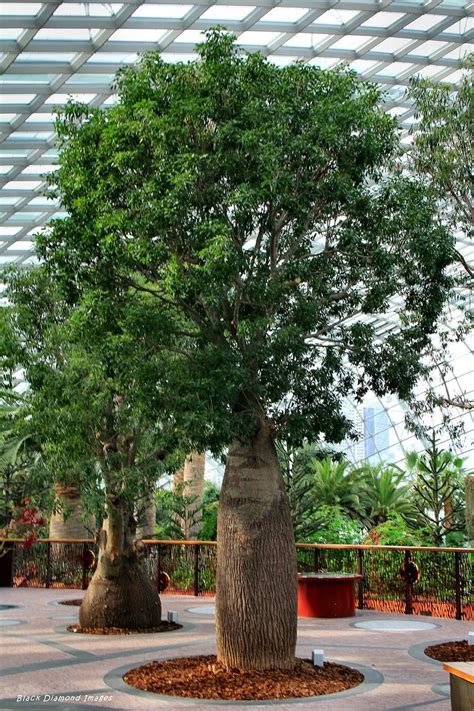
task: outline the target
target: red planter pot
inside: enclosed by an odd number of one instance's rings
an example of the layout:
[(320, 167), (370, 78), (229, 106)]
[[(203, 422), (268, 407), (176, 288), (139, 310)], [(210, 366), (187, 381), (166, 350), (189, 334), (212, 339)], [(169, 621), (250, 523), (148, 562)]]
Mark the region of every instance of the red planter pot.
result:
[(354, 581), (362, 579), (362, 575), (354, 574), (332, 574), (318, 573), (298, 576), (298, 616), (324, 618), (350, 617), (355, 615), (355, 600)]

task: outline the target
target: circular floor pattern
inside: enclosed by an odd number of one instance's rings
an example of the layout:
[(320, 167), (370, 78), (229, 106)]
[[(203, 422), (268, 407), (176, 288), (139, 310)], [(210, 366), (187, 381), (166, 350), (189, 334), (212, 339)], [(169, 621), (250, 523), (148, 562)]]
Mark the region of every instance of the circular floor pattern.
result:
[(431, 623), (412, 620), (408, 621), (402, 620), (372, 620), (353, 623), (354, 627), (372, 631), (391, 632), (405, 632), (422, 631), (431, 629), (435, 629), (438, 625)]
[(203, 606), (187, 608), (186, 611), (187, 612), (194, 614), (209, 615), (214, 615), (215, 613), (215, 607), (216, 606), (213, 605), (209, 606)]
[(431, 687), (433, 692), (440, 695), (447, 697), (450, 697), (450, 684), (448, 681), (447, 683), (443, 683), (434, 685)]

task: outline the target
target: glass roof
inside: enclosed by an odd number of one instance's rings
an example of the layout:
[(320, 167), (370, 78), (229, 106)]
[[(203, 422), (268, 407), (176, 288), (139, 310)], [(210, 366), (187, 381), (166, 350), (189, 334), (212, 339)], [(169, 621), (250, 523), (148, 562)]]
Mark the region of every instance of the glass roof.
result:
[(407, 134), (413, 120), (413, 109), (403, 96), (410, 77), (417, 74), (454, 83), (459, 81), (459, 60), (473, 49), (474, 21), (469, 0), (343, 0), (286, 0), (276, 3), (265, 0), (171, 2), (126, 0), (119, 3), (45, 1), (40, 3), (22, 2), (1, 2), (2, 23), (0, 57), (1, 80), (0, 131), (0, 184), (2, 188), (0, 207), (1, 242), (0, 255), (2, 264), (30, 264), (34, 248), (30, 236), (56, 213), (60, 207), (41, 198), (44, 187), (42, 176), (52, 169), (55, 157), (52, 108), (63, 103), (72, 95), (95, 106), (108, 105), (113, 101), (111, 86), (115, 72), (123, 63), (135, 61), (140, 52), (159, 49), (167, 61), (192, 59), (203, 31), (218, 23), (236, 34), (241, 45), (247, 51), (260, 50), (279, 66), (299, 59), (326, 68), (345, 62), (366, 78), (378, 82), (389, 91), (388, 107)]

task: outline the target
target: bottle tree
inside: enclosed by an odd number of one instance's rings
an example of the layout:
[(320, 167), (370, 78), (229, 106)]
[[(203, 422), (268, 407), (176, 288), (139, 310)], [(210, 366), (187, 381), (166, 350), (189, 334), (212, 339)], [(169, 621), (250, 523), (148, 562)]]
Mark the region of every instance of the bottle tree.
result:
[(137, 539), (134, 513), (140, 501), (145, 500), (163, 471), (163, 458), (174, 459), (162, 446), (173, 446), (162, 422), (156, 416), (162, 354), (151, 349), (143, 336), (147, 329), (157, 330), (156, 318), (163, 315), (147, 306), (148, 297), (129, 300), (126, 293), (107, 294), (85, 289), (72, 300), (40, 269), (29, 273), (12, 275), (9, 280), (8, 296), (10, 300), (9, 331), (13, 341), (21, 345), (16, 354), (17, 364), (23, 368), (29, 387), (24, 396), (26, 421), (36, 436), (50, 483), (61, 477), (79, 490), (89, 510), (102, 507), (105, 517), (98, 539), (99, 551), (97, 566), (80, 606), (79, 619), (82, 628), (116, 627), (134, 629), (155, 628), (161, 623), (161, 607), (157, 585), (151, 580), (142, 562), (143, 544)]
[[(38, 240), (40, 254), (57, 277), (73, 287), (88, 279), (106, 290), (119, 283), (152, 296), (158, 308), (169, 303), (187, 319), (174, 364), (166, 378), (172, 394), (167, 404), (176, 428), (190, 437), (188, 451), (227, 448), (227, 462), (219, 505), (216, 615), (218, 659), (226, 666), (250, 669), (293, 668), (296, 636), (296, 558), (290, 513), (274, 442), (277, 435), (293, 447), (322, 436), (337, 442), (351, 427), (340, 406), (349, 391), (361, 395), (370, 387), (379, 395), (391, 390), (406, 396), (417, 377), (419, 355), (434, 327), (449, 285), (443, 270), (451, 259), (452, 243), (445, 228), (433, 221), (432, 206), (421, 185), (389, 168), (398, 143), (395, 122), (381, 108), (379, 90), (344, 69), (326, 72), (300, 63), (279, 69), (259, 54), (241, 55), (232, 36), (211, 29), (195, 63), (166, 64), (155, 52), (120, 73), (116, 84), (118, 103), (102, 111), (71, 102), (58, 116), (59, 168), (52, 180), (52, 190), (69, 213)], [(378, 332), (375, 322), (389, 311), (393, 328)], [(161, 334), (148, 334), (160, 348)]]

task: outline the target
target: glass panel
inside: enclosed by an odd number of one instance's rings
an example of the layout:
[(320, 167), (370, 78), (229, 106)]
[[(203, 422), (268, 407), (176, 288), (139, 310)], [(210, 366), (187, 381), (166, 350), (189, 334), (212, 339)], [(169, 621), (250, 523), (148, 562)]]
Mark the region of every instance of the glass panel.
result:
[(361, 48), (366, 44), (374, 38), (367, 37), (363, 37), (351, 35), (346, 36), (341, 38), (331, 45), (331, 49), (352, 50), (357, 50)]
[(42, 6), (41, 3), (17, 2), (14, 3), (6, 2), (1, 4), (1, 13), (5, 15), (36, 15)]
[(163, 4), (157, 5), (145, 4), (140, 7), (133, 13), (132, 17), (169, 18), (183, 18), (193, 6), (192, 5), (170, 4)]
[(255, 10), (255, 7), (250, 6), (228, 5), (214, 5), (206, 10), (200, 17), (200, 19), (213, 20), (234, 20), (239, 21), (244, 19), (249, 14)]
[(293, 23), (296, 22), (308, 13), (308, 8), (274, 8), (260, 19), (260, 21), (271, 22)]
[(446, 19), (446, 16), (436, 15), (427, 15), (429, 14), (421, 16), (409, 24), (403, 29), (412, 30), (428, 30)]
[(0, 39), (5, 40), (14, 40), (18, 39), (24, 30), (21, 28), (4, 28), (0, 27)]
[(77, 94), (73, 95), (66, 93), (55, 93), (50, 96), (43, 102), (47, 105), (58, 105), (65, 104), (71, 98), (77, 101), (84, 103), (88, 103), (93, 100), (96, 96), (96, 94)]
[(37, 63), (45, 62), (49, 63), (60, 62), (71, 62), (77, 55), (77, 53), (68, 53), (50, 52), (46, 53), (34, 52), (23, 52), (15, 59), (15, 64), (25, 62), (39, 62)]
[(109, 42), (121, 41), (124, 42), (158, 42), (168, 32), (160, 29), (136, 29), (132, 30), (123, 28), (118, 30), (109, 38)]
[(238, 38), (238, 44), (243, 45), (264, 45), (268, 46), (268, 44), (275, 40), (277, 37), (281, 36), (281, 33), (275, 32), (245, 31)]
[(95, 28), (42, 28), (35, 34), (35, 40), (52, 40), (59, 41), (68, 39), (78, 41), (84, 40), (87, 41), (92, 39), (103, 30)]
[[(24, 241), (20, 240), (10, 245), (9, 249), (17, 251), (30, 251), (32, 248), (32, 242), (28, 241)], [(41, 213), (34, 213), (40, 217)]]
[(359, 14), (359, 11), (341, 10), (332, 9), (324, 13), (315, 20), (314, 22), (318, 24), (337, 25), (342, 25), (347, 23)]
[(392, 76), (396, 76), (404, 73), (408, 70), (414, 66), (413, 64), (400, 62), (396, 62), (386, 67), (381, 69), (379, 73), (382, 75)]
[(122, 4), (98, 3), (61, 3), (59, 7), (54, 11), (54, 16), (110, 16), (118, 13), (118, 12), (123, 6)]
[(370, 18), (361, 24), (361, 27), (386, 28), (390, 27), (394, 23), (406, 16), (405, 13), (378, 12)]

